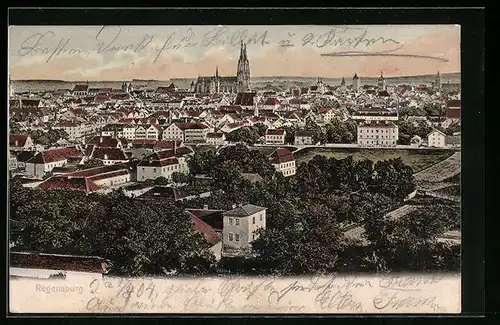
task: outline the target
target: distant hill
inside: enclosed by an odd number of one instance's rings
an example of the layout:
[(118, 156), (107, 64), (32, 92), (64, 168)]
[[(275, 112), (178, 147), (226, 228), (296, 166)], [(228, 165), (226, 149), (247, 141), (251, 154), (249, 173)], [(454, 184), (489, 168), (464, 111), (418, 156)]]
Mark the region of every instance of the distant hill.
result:
[[(284, 90), (293, 87), (304, 87), (315, 84), (319, 77), (281, 76), (267, 76), (265, 77), (251, 77), (251, 83), (256, 89), (265, 88), (280, 89)], [(72, 88), (76, 84), (80, 84), (86, 81), (41, 80), (11, 80), (14, 87), (15, 91), (41, 91), (54, 90), (60, 88)], [(154, 89), (161, 86), (167, 86), (173, 83), (180, 88), (187, 89), (192, 81), (196, 81), (196, 78), (172, 78), (169, 80), (153, 80), (133, 79), (132, 83), (141, 88), (150, 88)], [(386, 78), (388, 84), (400, 84), (405, 83), (414, 84), (431, 84), (435, 79), (436, 74), (429, 74), (427, 75), (409, 76), (387, 77)], [(95, 88), (104, 87), (120, 88), (123, 81), (89, 81), (90, 87)], [(456, 73), (447, 73), (441, 74), (442, 83), (460, 84), (461, 73)], [(376, 84), (378, 77), (364, 77), (360, 74), (361, 84)], [(340, 85), (342, 78), (321, 78), (326, 84), (333, 85)], [(345, 77), (347, 84), (351, 84), (353, 77)]]

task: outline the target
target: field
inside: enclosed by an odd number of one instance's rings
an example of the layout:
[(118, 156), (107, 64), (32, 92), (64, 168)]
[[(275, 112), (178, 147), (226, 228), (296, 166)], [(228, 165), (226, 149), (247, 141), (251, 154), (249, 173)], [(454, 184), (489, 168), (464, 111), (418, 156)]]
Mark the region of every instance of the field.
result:
[(307, 162), (317, 155), (322, 155), (329, 158), (333, 157), (337, 159), (342, 159), (352, 155), (355, 160), (369, 159), (374, 162), (401, 157), (404, 163), (408, 165), (416, 172), (423, 170), (451, 156), (455, 152), (447, 150), (407, 150), (385, 149), (350, 149), (322, 148), (311, 148), (302, 150), (295, 154), (298, 164), (305, 162)]

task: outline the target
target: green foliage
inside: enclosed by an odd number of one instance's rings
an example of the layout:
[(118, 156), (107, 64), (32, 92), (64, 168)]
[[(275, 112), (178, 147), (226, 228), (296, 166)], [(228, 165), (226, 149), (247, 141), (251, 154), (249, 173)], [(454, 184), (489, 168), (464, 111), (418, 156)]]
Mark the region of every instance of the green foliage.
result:
[(275, 228), (262, 231), (260, 236), (253, 243), (253, 247), (257, 254), (257, 260), (263, 272), (283, 275), (292, 274), (315, 274), (332, 272), (335, 268), (341, 248), (341, 242), (343, 238), (342, 232), (332, 211), (324, 206), (310, 201), (301, 206), (301, 213), (291, 216), (288, 226), (279, 229)]
[(400, 120), (398, 123), (399, 131), (398, 129), (399, 135), (398, 144), (405, 145), (409, 145), (411, 138), (417, 135), (423, 139), (426, 139), (428, 134), (434, 129), (424, 121), (418, 122), (417, 126), (410, 122), (404, 120)]
[(247, 127), (242, 127), (238, 129), (227, 134), (226, 139), (227, 141), (235, 143), (236, 142), (240, 142), (244, 143), (248, 145), (252, 145), (258, 141), (260, 137), (259, 130), (257, 127), (251, 126), (245, 126)]
[(10, 213), (12, 234), (12, 241), (16, 244), (15, 249), (51, 253), (83, 255), (96, 255), (113, 261), (113, 274), (123, 274), (134, 276), (160, 274), (171, 271), (175, 271), (181, 274), (205, 274), (215, 266), (215, 261), (202, 235), (196, 233), (190, 219), (181, 207), (172, 202), (166, 201), (157, 202), (136, 200), (126, 197), (120, 191), (107, 195), (87, 194), (76, 191), (25, 189), (14, 183), (11, 186), (11, 209)]
[[(162, 176), (155, 178), (153, 182), (154, 182), (154, 185), (157, 185), (162, 186), (167, 185), (169, 184), (169, 180), (166, 178)], [(173, 175), (172, 176), (173, 178)]]

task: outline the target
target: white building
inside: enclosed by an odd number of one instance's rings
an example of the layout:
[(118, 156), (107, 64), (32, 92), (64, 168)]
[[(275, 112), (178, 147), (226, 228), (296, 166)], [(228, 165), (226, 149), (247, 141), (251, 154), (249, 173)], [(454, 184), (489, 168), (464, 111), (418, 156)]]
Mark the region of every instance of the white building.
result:
[(283, 129), (267, 129), (266, 134), (266, 144), (284, 144), (285, 142), (286, 131)]
[(389, 147), (393, 147), (397, 145), (398, 137), (398, 126), (392, 122), (388, 121), (364, 121), (359, 124), (357, 130), (357, 141), (358, 145), (363, 146)]
[(309, 131), (297, 131), (295, 132), (294, 143), (296, 145), (312, 145), (313, 141), (313, 133)]
[(73, 147), (69, 147), (67, 148), (62, 148), (54, 149), (43, 151), (38, 153), (28, 160), (26, 162), (26, 176), (41, 179), (49, 172), (55, 167), (60, 167), (65, 165), (68, 163), (68, 159), (73, 158), (79, 160), (83, 160), (83, 153), (77, 149)]
[(229, 249), (233, 249), (242, 250), (251, 248), (251, 243), (259, 237), (257, 231), (260, 229), (266, 229), (266, 208), (249, 204), (247, 204), (222, 213), (223, 215), (223, 240), (224, 250)]
[(81, 123), (76, 123), (69, 121), (62, 121), (57, 123), (56, 123), (53, 128), (54, 129), (59, 129), (64, 130), (68, 135), (70, 140), (71, 139), (75, 139), (80, 138), (83, 136), (92, 132), (92, 126)]
[(294, 156), (292, 152), (284, 148), (277, 148), (269, 157), (271, 163), (278, 173), (280, 172), (286, 177), (292, 176), (296, 174), (296, 165)]
[(163, 134), (162, 136), (163, 140), (177, 140), (182, 141), (186, 143), (205, 143), (207, 140), (207, 134), (214, 131), (208, 125), (201, 123), (173, 123), (163, 130)]
[(155, 179), (159, 177), (164, 177), (167, 179), (171, 180), (173, 172), (177, 172), (185, 174), (189, 173), (188, 160), (193, 153), (193, 151), (187, 147), (182, 147), (156, 152), (144, 158), (137, 166), (137, 181), (141, 182), (150, 179)]
[(16, 151), (23, 151), (32, 149), (34, 146), (34, 144), (30, 136), (25, 134), (9, 134), (9, 150)]
[(438, 130), (433, 130), (432, 132), (428, 134), (427, 139), (428, 137), (428, 146), (431, 147), (436, 147), (440, 148), (446, 146), (446, 134)]
[(158, 140), (160, 135), (160, 129), (157, 125), (153, 124), (149, 124), (149, 125), (139, 125), (135, 131), (135, 139), (147, 139)]
[(225, 134), (221, 132), (211, 132), (213, 133), (208, 133), (206, 138), (207, 140), (207, 144), (218, 146), (219, 145), (223, 145), (225, 142)]
[(60, 189), (79, 190), (89, 192), (105, 191), (112, 187), (121, 186), (130, 182), (131, 180), (131, 176), (126, 166), (118, 164), (108, 166), (102, 166), (91, 168), (81, 170), (66, 174), (53, 176), (48, 179), (39, 185), (39, 188), (46, 189)]

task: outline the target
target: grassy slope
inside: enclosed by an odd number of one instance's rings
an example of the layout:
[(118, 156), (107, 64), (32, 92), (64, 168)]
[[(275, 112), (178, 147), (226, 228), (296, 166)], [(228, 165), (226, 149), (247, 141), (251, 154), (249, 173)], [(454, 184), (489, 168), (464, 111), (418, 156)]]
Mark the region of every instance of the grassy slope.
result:
[(383, 149), (343, 149), (330, 148), (326, 149), (320, 149), (304, 150), (296, 154), (296, 159), (298, 160), (298, 164), (309, 161), (316, 155), (322, 155), (328, 157), (333, 157), (338, 159), (342, 159), (348, 156), (352, 155), (355, 160), (369, 159), (374, 162), (401, 157), (405, 164), (409, 165), (416, 172), (420, 171), (434, 164), (447, 158), (453, 154), (453, 152), (448, 150), (405, 150)]

